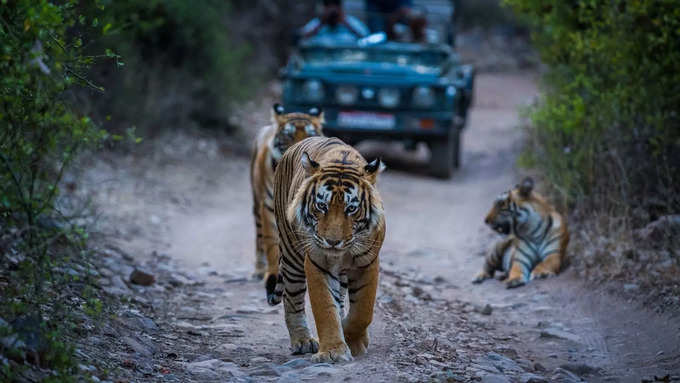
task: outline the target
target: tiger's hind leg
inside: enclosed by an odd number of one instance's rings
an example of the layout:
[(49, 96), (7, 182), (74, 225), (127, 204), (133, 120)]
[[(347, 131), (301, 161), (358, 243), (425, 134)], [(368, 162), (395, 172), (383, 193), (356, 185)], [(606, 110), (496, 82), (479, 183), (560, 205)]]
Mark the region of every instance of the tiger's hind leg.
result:
[(346, 343), (341, 322), (340, 309), (341, 294), (337, 293), (341, 290), (340, 280), (328, 271), (313, 262), (308, 255), (305, 260), (305, 271), (309, 287), (309, 294), (319, 339), (319, 352), (312, 356), (312, 362), (328, 362), (349, 361), (353, 359), (350, 349)]
[(493, 278), (495, 271), (503, 271), (503, 259), (513, 242), (513, 238), (509, 237), (496, 243), (493, 250), (485, 257), (485, 263), (483, 268), (472, 281), (474, 283), (480, 283), (487, 279)]
[(364, 354), (367, 350), (369, 344), (368, 327), (372, 321), (378, 283), (379, 277), (379, 260), (375, 259), (367, 268), (355, 270), (351, 273), (348, 288), (350, 303), (349, 313), (343, 321), (343, 328), (345, 340), (350, 349), (353, 356), (358, 356)]

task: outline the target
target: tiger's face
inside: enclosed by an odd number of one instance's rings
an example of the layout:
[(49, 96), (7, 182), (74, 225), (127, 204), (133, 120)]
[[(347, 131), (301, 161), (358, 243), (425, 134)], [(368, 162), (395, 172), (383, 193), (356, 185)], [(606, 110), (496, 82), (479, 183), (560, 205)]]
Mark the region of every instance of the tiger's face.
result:
[(484, 222), (494, 230), (504, 235), (510, 234), (516, 227), (525, 225), (530, 219), (533, 210), (530, 201), (534, 184), (532, 178), (525, 178), (521, 184), (510, 190), (502, 193), (496, 198), (493, 205), (487, 214)]
[(381, 200), (374, 186), (377, 174), (385, 168), (379, 159), (360, 167), (352, 165), (360, 161), (356, 158), (350, 158), (353, 153), (359, 158), (359, 153), (339, 152), (342, 159), (325, 164), (314, 162), (305, 152), (302, 159), (304, 168), (308, 175), (301, 200), (292, 205), (293, 210), (289, 212), (289, 220), (294, 219), (303, 227), (300, 234), (307, 246), (313, 246), (333, 256), (347, 253), (358, 254), (367, 248), (370, 235), (382, 220), (383, 213)]
[(306, 138), (316, 136), (322, 136), (322, 126), (324, 122), (324, 118), (323, 113), (320, 108), (314, 107), (309, 109), (307, 113), (285, 113), (284, 107), (279, 104), (274, 104), (272, 115), (272, 122), (278, 128), (273, 140), (273, 149), (278, 152), (276, 157), (280, 157), (290, 146)]

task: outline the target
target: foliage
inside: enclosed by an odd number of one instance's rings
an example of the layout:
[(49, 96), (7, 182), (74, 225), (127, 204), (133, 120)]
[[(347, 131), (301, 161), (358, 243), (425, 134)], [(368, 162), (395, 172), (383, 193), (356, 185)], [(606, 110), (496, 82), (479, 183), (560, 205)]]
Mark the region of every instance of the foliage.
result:
[[(83, 16), (84, 6), (77, 0), (54, 2), (46, 0), (1, 0), (0, 13), (0, 130), (0, 259), (0, 288), (3, 292), (0, 298), (0, 315), (9, 321), (24, 350), (32, 350), (25, 355), (27, 361), (56, 370), (51, 381), (68, 381), (70, 375), (76, 371), (72, 347), (60, 340), (66, 323), (55, 310), (59, 302), (52, 301), (61, 287), (55, 273), (64, 262), (64, 257), (83, 248), (83, 230), (74, 226), (54, 206), (59, 193), (59, 183), (65, 171), (79, 153), (96, 147), (109, 137), (89, 117), (79, 112), (69, 96), (69, 90), (83, 86), (100, 93), (100, 88), (90, 82), (86, 76), (89, 67), (99, 57), (84, 55), (83, 48), (92, 34), (98, 29), (98, 19)], [(102, 10), (101, 4), (95, 1), (86, 3), (93, 15)], [(6, 364), (2, 364), (1, 375), (7, 377), (11, 373)], [(14, 351), (0, 350), (5, 355), (13, 356)], [(40, 357), (29, 358), (33, 353)]]
[(116, 63), (96, 67), (93, 75), (108, 91), (90, 107), (100, 121), (110, 120), (113, 129), (118, 130), (127, 127), (136, 126), (140, 135), (149, 135), (169, 127), (184, 127), (191, 125), (226, 127), (228, 123), (229, 109), (234, 101), (243, 99), (252, 84), (246, 62), (249, 50), (245, 43), (236, 41), (230, 33), (230, 2), (219, 0), (206, 0), (199, 3), (182, 0), (117, 0), (109, 2), (99, 24), (104, 35), (92, 48), (98, 50), (110, 49), (118, 54)]
[(680, 108), (680, 10), (674, 0), (616, 0), (612, 1), (572, 0), (568, 1), (504, 0), (534, 28), (533, 38), (544, 62), (548, 67), (541, 101), (529, 112), (532, 122), (531, 133), (533, 144), (524, 162), (539, 166), (568, 203), (588, 202), (593, 206), (625, 213), (654, 199), (661, 202), (661, 213), (679, 209), (678, 186), (680, 182), (680, 129), (677, 112)]

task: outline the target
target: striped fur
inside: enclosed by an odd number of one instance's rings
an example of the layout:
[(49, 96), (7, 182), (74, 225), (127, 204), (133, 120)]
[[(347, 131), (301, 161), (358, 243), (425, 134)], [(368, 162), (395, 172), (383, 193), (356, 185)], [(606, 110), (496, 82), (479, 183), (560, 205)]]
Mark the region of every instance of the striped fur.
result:
[[(255, 277), (260, 278), (270, 274), (275, 275), (278, 268), (278, 234), (274, 214), (274, 201), (273, 192), (274, 172), (276, 165), (288, 147), (308, 137), (322, 135), (323, 113), (317, 108), (311, 108), (308, 113), (286, 113), (282, 106), (275, 104), (272, 111), (272, 124), (263, 128), (255, 141), (251, 163), (251, 182), (253, 197), (253, 211), (256, 229), (256, 244)], [(276, 279), (267, 277), (267, 283), (274, 287)]]
[(479, 283), (494, 276), (495, 271), (502, 271), (506, 276), (506, 287), (511, 288), (523, 285), (532, 279), (543, 278), (555, 275), (559, 272), (565, 257), (569, 236), (565, 219), (532, 188), (534, 184), (532, 178), (526, 178), (521, 184), (499, 196), (485, 219), (485, 223), (498, 232), (508, 236), (496, 244), (493, 251), (487, 256), (483, 269), (472, 282)]
[[(375, 186), (377, 175), (382, 169), (380, 160), (367, 163), (357, 151), (336, 138), (323, 138), (313, 137), (292, 146), (284, 155), (275, 172), (275, 210), (280, 239), (280, 273), (275, 290), (268, 291), (269, 303), (273, 305), (284, 302), (286, 324), (289, 331), (293, 353), (316, 352), (313, 361), (345, 361), (365, 352), (368, 345), (367, 329), (372, 319), (378, 280), (378, 256), (385, 234), (385, 225), (381, 198)], [(305, 294), (307, 287), (319, 337), (319, 342), (312, 338), (305, 316)], [(344, 308), (346, 292), (349, 296), (349, 309), (346, 316)]]

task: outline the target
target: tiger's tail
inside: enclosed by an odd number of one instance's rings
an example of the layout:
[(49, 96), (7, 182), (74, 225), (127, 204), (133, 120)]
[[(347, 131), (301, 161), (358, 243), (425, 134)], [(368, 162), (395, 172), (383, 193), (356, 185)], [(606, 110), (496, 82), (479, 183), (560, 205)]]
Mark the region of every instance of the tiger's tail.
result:
[(281, 303), (284, 289), (282, 273), (277, 274), (271, 274), (268, 276), (265, 284), (267, 296), (267, 301), (270, 306), (274, 306)]

